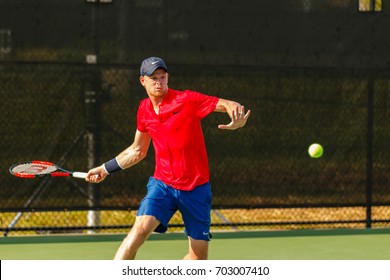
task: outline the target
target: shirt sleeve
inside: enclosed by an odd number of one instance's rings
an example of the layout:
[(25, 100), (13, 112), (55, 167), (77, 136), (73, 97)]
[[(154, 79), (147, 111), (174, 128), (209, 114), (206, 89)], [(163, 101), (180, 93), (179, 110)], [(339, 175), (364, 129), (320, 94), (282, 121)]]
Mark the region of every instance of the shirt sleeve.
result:
[(197, 92), (189, 91), (189, 94), (191, 94), (193, 99), (197, 105), (196, 108), (196, 115), (201, 119), (205, 117), (209, 114), (214, 111), (219, 100), (220, 99), (214, 96), (211, 96)]

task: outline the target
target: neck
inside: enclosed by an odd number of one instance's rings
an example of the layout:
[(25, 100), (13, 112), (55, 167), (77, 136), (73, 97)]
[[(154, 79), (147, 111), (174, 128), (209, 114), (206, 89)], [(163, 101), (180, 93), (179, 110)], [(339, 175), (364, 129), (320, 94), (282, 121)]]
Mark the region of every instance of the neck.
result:
[(167, 91), (165, 94), (161, 96), (149, 95), (149, 98), (153, 106), (154, 110), (156, 113), (157, 115), (159, 112), (159, 106), (163, 101), (166, 95), (167, 95)]

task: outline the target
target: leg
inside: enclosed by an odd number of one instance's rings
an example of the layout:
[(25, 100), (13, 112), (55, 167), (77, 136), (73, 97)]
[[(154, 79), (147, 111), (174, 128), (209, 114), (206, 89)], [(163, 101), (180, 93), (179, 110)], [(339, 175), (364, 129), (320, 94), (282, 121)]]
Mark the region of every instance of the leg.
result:
[(190, 237), (188, 237), (189, 241), (189, 252), (184, 258), (184, 260), (207, 260), (208, 258), (208, 247), (209, 241), (203, 240), (197, 240)]
[(146, 215), (144, 216), (137, 216), (134, 225), (131, 230), (118, 249), (114, 258), (116, 260), (135, 259), (136, 254), (139, 248), (153, 231), (160, 223), (155, 217)]
[(189, 260), (208, 260), (208, 252), (209, 242), (211, 238), (210, 229), (210, 224), (211, 220), (210, 215), (212, 198), (211, 187), (209, 183), (205, 184), (197, 187), (191, 191), (183, 192), (180, 193), (180, 202), (179, 209), (182, 215), (185, 226), (185, 233), (187, 234), (189, 242), (189, 253), (183, 258)]
[(144, 199), (143, 199), (137, 212), (137, 216), (133, 227), (118, 249), (114, 259), (118, 260), (127, 259), (134, 259), (138, 250), (151, 233), (155, 230), (162, 233), (166, 231), (166, 226), (160, 226), (159, 228), (160, 223), (167, 225), (170, 219), (175, 212), (171, 199), (169, 199), (168, 192), (169, 187), (162, 182), (151, 177), (150, 178), (147, 186), (148, 191)]

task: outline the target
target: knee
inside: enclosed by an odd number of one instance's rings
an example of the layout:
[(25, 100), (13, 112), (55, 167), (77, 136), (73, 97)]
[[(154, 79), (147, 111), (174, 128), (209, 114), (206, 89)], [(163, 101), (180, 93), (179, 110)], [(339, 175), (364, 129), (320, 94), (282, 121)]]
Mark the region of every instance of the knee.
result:
[(190, 252), (190, 259), (193, 260), (206, 260), (208, 259), (208, 255), (206, 251), (206, 253), (196, 253), (192, 252), (191, 254)]
[(138, 239), (146, 240), (149, 235), (150, 235), (151, 231), (151, 230), (146, 228), (141, 225), (134, 225), (129, 234), (126, 238), (131, 238), (132, 235)]
[(208, 241), (202, 240), (195, 240), (191, 238), (189, 238), (189, 252), (186, 258), (192, 260), (207, 260), (208, 258)]
[(208, 255), (206, 251), (206, 253), (196, 253), (190, 250), (188, 254), (182, 259), (187, 260), (206, 260), (208, 259)]
[(139, 238), (140, 239), (146, 239), (153, 231), (157, 226), (159, 222), (153, 217), (144, 217), (137, 219), (130, 232), (128, 236), (135, 236)]

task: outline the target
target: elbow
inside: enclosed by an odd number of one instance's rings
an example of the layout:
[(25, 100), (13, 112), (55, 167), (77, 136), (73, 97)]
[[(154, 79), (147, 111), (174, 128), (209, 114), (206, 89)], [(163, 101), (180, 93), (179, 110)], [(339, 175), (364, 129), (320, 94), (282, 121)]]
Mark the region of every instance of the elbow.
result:
[(138, 157), (138, 161), (141, 161), (147, 157), (147, 151), (140, 151)]

